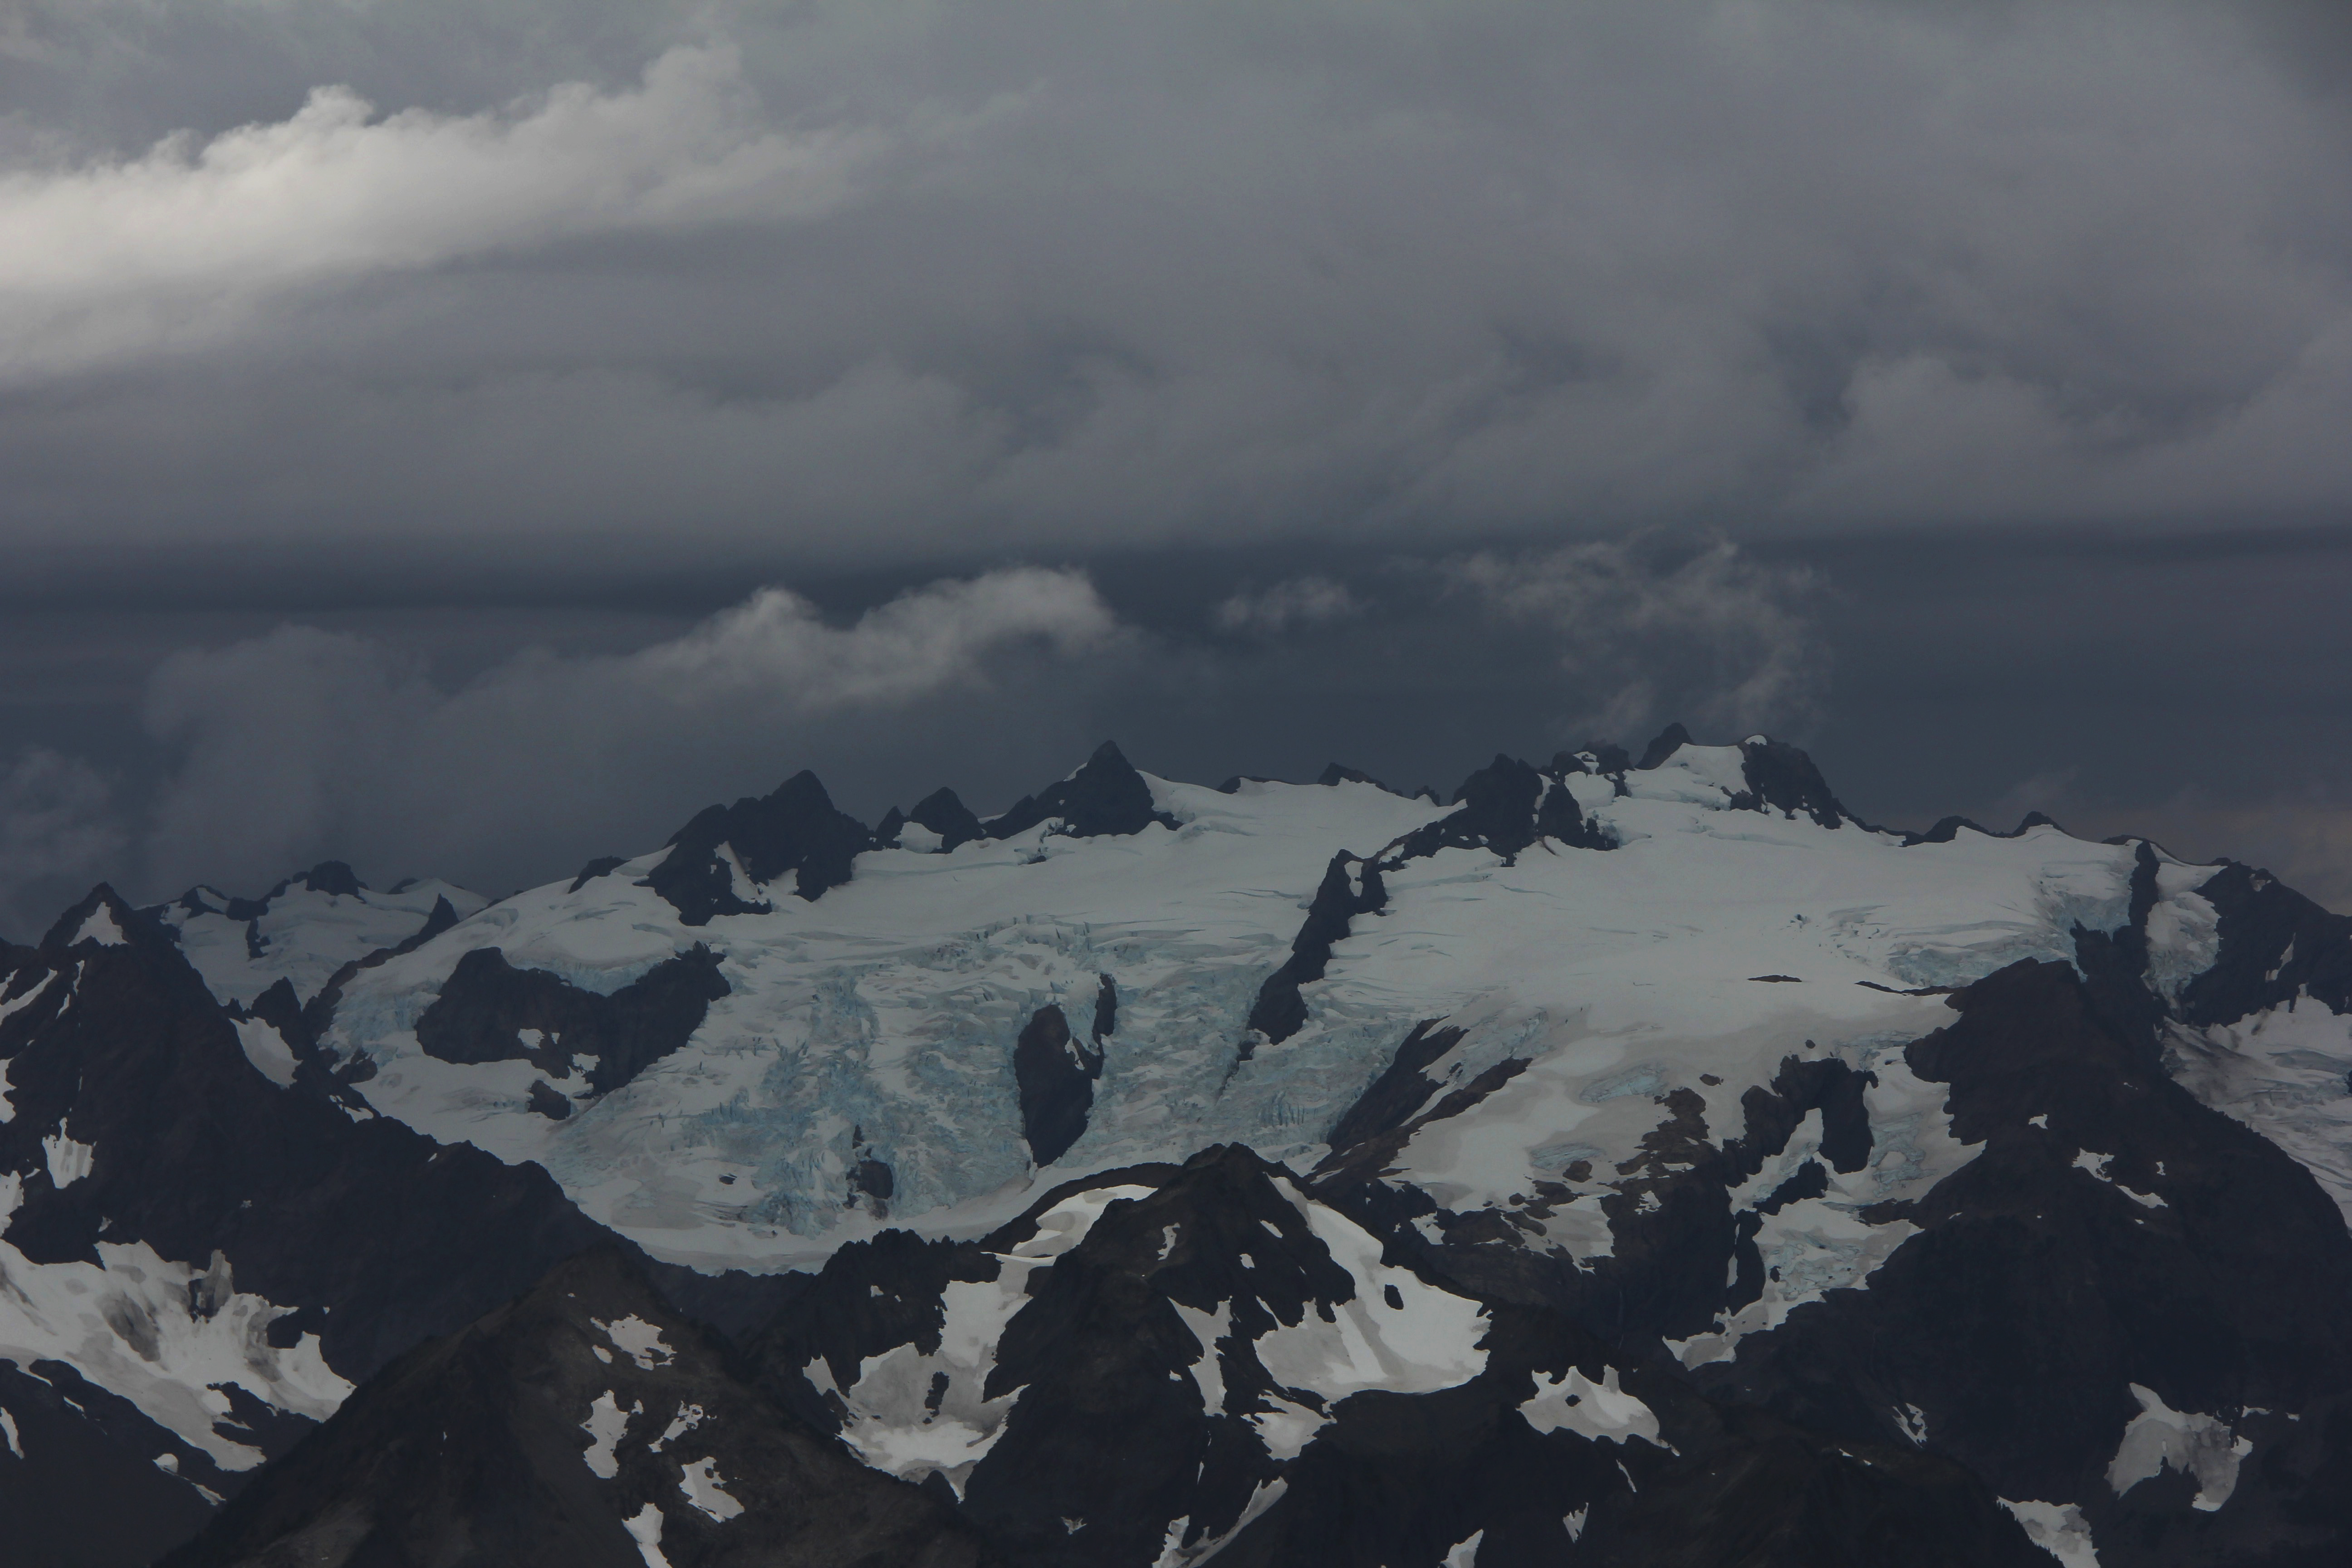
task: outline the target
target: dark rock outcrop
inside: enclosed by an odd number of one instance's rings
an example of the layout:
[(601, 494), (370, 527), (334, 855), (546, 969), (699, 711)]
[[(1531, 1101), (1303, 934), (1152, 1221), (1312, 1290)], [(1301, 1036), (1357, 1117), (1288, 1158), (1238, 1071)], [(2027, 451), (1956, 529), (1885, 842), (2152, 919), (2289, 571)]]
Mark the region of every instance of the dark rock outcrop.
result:
[(1387, 863), (1428, 857), (1446, 847), (1484, 847), (1509, 861), (1544, 837), (1570, 847), (1601, 849), (1614, 848), (1614, 840), (1583, 815), (1562, 774), (1548, 776), (1523, 761), (1498, 754), (1488, 766), (1471, 774), (1454, 793), (1454, 812), (1406, 836), (1389, 853)]
[(567, 889), (567, 892), (576, 892), (589, 882), (605, 877), (627, 862), (622, 857), (598, 857), (585, 863)]
[(1651, 771), (1660, 766), (1683, 747), (1694, 743), (1688, 731), (1679, 722), (1671, 723), (1645, 747), (1641, 758), (1634, 765), (1635, 771)]
[[(202, 1261), (218, 1251), (232, 1264), (238, 1289), (299, 1311), (280, 1323), (320, 1333), (329, 1363), (346, 1376), (362, 1377), (423, 1336), (454, 1328), (523, 1286), (554, 1261), (607, 1235), (575, 1209), (541, 1169), (507, 1163), (469, 1146), (442, 1146), (387, 1118), (354, 1115), (300, 1079), (283, 1090), (253, 1069), (232, 1026), (172, 940), (102, 888), (65, 916), (38, 953), (23, 953), (7, 988), (28, 990), (38, 973), (79, 974), (75, 985), (55, 984), (0, 1026), (15, 1116), (0, 1127), (0, 1169), (22, 1176), (24, 1199), (8, 1224), (7, 1239), (33, 1261), (96, 1260), (96, 1241), (145, 1241), (163, 1258)], [(61, 1130), (93, 1150), (88, 1173), (61, 1189), (53, 1183), (40, 1140)], [(100, 910), (125, 934), (119, 944), (74, 938)]]
[[(600, 1095), (628, 1082), (646, 1067), (680, 1048), (701, 1025), (710, 1003), (730, 994), (716, 953), (699, 942), (608, 996), (584, 991), (545, 971), (515, 969), (497, 947), (467, 951), (415, 1026), (418, 1043), (427, 1054), (457, 1064), (526, 1059), (553, 1078), (569, 1078), (578, 1058), (593, 1058), (587, 1076), (590, 1090)], [(526, 1043), (523, 1031), (536, 1032), (541, 1039)]]
[(768, 796), (738, 800), (732, 806), (708, 806), (670, 839), (670, 853), (650, 871), (646, 882), (678, 910), (683, 923), (700, 926), (718, 915), (767, 912), (772, 907), (763, 899), (746, 899), (739, 889), (738, 874), (756, 889), (793, 872), (796, 895), (811, 901), (849, 880), (856, 855), (874, 846), (872, 835), (863, 824), (836, 809), (814, 773), (804, 771), (787, 780)]
[[(1178, 1168), (1114, 1172), (1062, 1188), (982, 1244), (945, 1244), (891, 1235), (844, 1248), (755, 1349), (778, 1396), (839, 1419), (837, 1395), (819, 1396), (800, 1370), (817, 1363), (838, 1388), (901, 1344), (929, 1354), (941, 1345), (944, 1295), (955, 1280), (986, 1280), (1035, 1235), (1040, 1214), (1090, 1186), (1152, 1189), (1108, 1203), (1077, 1244), (1027, 1276), (1026, 1300), (1002, 1330), (984, 1393), (1013, 1401), (998, 1435), (963, 1482), (961, 1511), (1021, 1562), (1041, 1568), (1152, 1568), (1171, 1547), (1270, 1568), (1438, 1568), (1475, 1536), (1482, 1563), (1665, 1562), (1700, 1566), (1912, 1563), (2022, 1568), (2041, 1561), (1982, 1483), (1949, 1459), (1886, 1444), (1832, 1441), (1767, 1413), (1711, 1401), (1671, 1371), (1629, 1363), (1558, 1312), (1492, 1303), (1465, 1315), (1479, 1345), (1419, 1343), (1422, 1352), (1464, 1356), (1465, 1381), (1425, 1394), (1371, 1389), (1332, 1400), (1286, 1383), (1267, 1346), (1353, 1313), (1374, 1332), (1428, 1287), (1402, 1270), (1360, 1300), (1357, 1275), (1334, 1254), (1330, 1220), (1304, 1213), (1286, 1172), (1237, 1145), (1206, 1149)], [(1531, 1396), (1573, 1375), (1616, 1402), (1630, 1394), (1652, 1426), (1601, 1433), (1528, 1415)], [(1265, 1440), (1275, 1421), (1306, 1423), (1312, 1439), (1286, 1460)]]
[(965, 805), (951, 789), (941, 787), (918, 803), (907, 819), (940, 836), (941, 850), (951, 850), (964, 843), (976, 841), (989, 835), (978, 817)]
[(1015, 1040), (1013, 1064), (1024, 1138), (1038, 1166), (1052, 1164), (1084, 1134), (1093, 1100), (1093, 1084), (1101, 1075), (1104, 1058), (1098, 1041), (1090, 1047), (1074, 1037), (1061, 1006), (1049, 1004), (1036, 1010)]
[(604, 1249), (565, 1262), (526, 1295), (456, 1333), (419, 1347), (371, 1380), (297, 1450), (268, 1467), (195, 1541), (164, 1559), (163, 1568), (220, 1568), (260, 1563), (420, 1568), (490, 1562), (522, 1568), (641, 1568), (657, 1553), (674, 1568), (790, 1562), (814, 1568), (981, 1568), (998, 1561), (949, 1510), (917, 1489), (869, 1470), (736, 1380), (720, 1348), (673, 1314), (624, 1255)]
[(1173, 829), (1177, 825), (1172, 817), (1155, 807), (1149, 785), (1112, 742), (1105, 742), (1076, 773), (1033, 796), (1027, 797), (985, 825), (989, 837), (1007, 838), (1049, 820), (1060, 819), (1065, 832), (1076, 837), (1124, 836), (1137, 833), (1155, 822)]
[(1766, 740), (1742, 742), (1743, 775), (1748, 787), (1730, 801), (1734, 809), (1777, 811), (1786, 817), (1803, 814), (1823, 827), (1839, 828), (1852, 816), (1836, 799), (1817, 766), (1804, 751), (1785, 742)]
[(1373, 913), (1385, 907), (1386, 894), (1377, 864), (1339, 852), (1332, 858), (1293, 945), (1290, 957), (1264, 981), (1245, 1025), (1269, 1043), (1277, 1043), (1296, 1034), (1307, 1019), (1307, 1010), (1299, 987), (1324, 977), (1335, 944), (1349, 936), (1354, 918)]
[(218, 1469), (205, 1452), (149, 1418), (129, 1401), (87, 1382), (74, 1368), (55, 1361), (37, 1360), (25, 1366), (0, 1358), (0, 1410), (8, 1419), (0, 1442), (0, 1520), (6, 1521), (0, 1556), (22, 1564), (143, 1564), (200, 1529), (213, 1511), (194, 1488), (227, 1496), (247, 1478)]
[[(2321, 1477), (2352, 1477), (2352, 1339), (2339, 1305), (2352, 1294), (2352, 1247), (2342, 1217), (2305, 1169), (2247, 1128), (2194, 1100), (2103, 1020), (2093, 995), (2066, 965), (2025, 963), (1955, 994), (1959, 1021), (1908, 1048), (1913, 1071), (1949, 1086), (1952, 1137), (1983, 1149), (1906, 1212), (1922, 1233), (1894, 1252), (1860, 1290), (1833, 1291), (1706, 1374), (1710, 1385), (1842, 1441), (1894, 1441), (1907, 1406), (1931, 1450), (1963, 1462), (2007, 1497), (2076, 1503), (2093, 1525), (2102, 1563), (2116, 1568), (2236, 1561), (2320, 1563), (2352, 1541), (2352, 1490)], [(2192, 1488), (2147, 1481), (2116, 1494), (2104, 1469), (2139, 1409), (2132, 1384), (2218, 1422), (2248, 1447), (2226, 1501), (2191, 1508)]]
[(2227, 864), (2196, 889), (2217, 911), (2220, 951), (2215, 962), (2183, 988), (2179, 1003), (2186, 1021), (2197, 1025), (2226, 1024), (2306, 994), (2338, 1014), (2352, 1012), (2352, 917), (2328, 911), (2263, 871), (2243, 865)]
[(1328, 787), (1349, 782), (1366, 784), (1390, 794), (1402, 795), (1404, 792), (1398, 790), (1368, 773), (1360, 770), (1334, 762), (1328, 764), (1316, 781), (1318, 784)]
[(364, 885), (359, 881), (352, 868), (342, 861), (321, 861), (302, 876), (301, 882), (310, 890), (331, 895), (356, 896), (364, 890)]
[(1118, 1013), (1118, 994), (1116, 983), (1112, 975), (1106, 973), (1097, 975), (1098, 986), (1090, 1037), (1098, 1047), (1105, 1039), (1116, 1031)]

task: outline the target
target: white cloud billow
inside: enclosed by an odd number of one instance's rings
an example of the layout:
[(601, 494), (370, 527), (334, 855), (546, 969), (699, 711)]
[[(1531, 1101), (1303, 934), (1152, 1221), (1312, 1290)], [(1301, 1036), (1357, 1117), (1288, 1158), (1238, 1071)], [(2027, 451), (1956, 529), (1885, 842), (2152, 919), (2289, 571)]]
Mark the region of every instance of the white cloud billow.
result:
[(493, 111), (453, 116), (410, 109), (386, 115), (346, 87), (319, 87), (289, 119), (239, 127), (204, 141), (182, 132), (134, 158), (0, 174), (0, 316), (7, 330), (0, 366), (16, 374), (72, 369), (93, 359), (180, 347), (235, 325), (235, 312), (284, 290), (599, 235), (682, 230), (729, 219), (808, 218), (844, 198), (856, 161), (875, 150), (872, 138), (826, 131), (793, 134), (767, 127), (731, 47), (675, 47), (649, 65), (636, 88), (607, 93), (573, 82)]

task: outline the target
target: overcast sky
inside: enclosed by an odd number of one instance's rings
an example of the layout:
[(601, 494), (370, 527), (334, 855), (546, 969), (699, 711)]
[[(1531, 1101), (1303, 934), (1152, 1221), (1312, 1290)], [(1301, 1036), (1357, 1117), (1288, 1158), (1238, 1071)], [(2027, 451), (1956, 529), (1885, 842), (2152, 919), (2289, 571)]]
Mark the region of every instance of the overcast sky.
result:
[(1332, 758), (1445, 787), (1483, 759), (1688, 723), (1712, 739), (1769, 729), (1812, 747), (1855, 810), (1895, 823), (2047, 809), (2080, 832), (2152, 831), (2183, 852), (2254, 859), (2352, 909), (2352, 14), (2338, 5), (2072, 0), (1139, 4), (478, 0), (0, 0), (0, 931), (21, 939), (98, 876), (152, 899), (199, 879), (247, 892), (326, 855), (378, 881), (430, 871), (497, 891), (656, 843), (696, 808), (813, 765), (867, 815), (950, 782), (985, 811), (1065, 772), (1107, 732), (1147, 767), (1188, 777), (1310, 773)]

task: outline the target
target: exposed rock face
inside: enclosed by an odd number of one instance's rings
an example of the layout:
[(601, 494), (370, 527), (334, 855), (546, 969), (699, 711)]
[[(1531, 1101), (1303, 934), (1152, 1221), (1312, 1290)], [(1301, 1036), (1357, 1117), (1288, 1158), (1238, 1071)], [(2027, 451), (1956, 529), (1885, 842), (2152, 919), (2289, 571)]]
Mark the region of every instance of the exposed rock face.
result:
[[(34, 1263), (97, 1258), (96, 1243), (144, 1241), (165, 1258), (202, 1259), (219, 1250), (233, 1263), (239, 1288), (299, 1312), (301, 1328), (320, 1334), (328, 1362), (361, 1376), (425, 1333), (444, 1331), (527, 1285), (554, 1260), (603, 1237), (536, 1167), (509, 1167), (471, 1147), (443, 1147), (381, 1116), (360, 1119), (298, 1081), (280, 1089), (255, 1071), (236, 1032), (169, 940), (103, 889), (61, 920), (37, 953), (22, 954), (13, 990), (42, 970), (68, 978), (0, 1024), (14, 1116), (0, 1127), (0, 1164), (24, 1183), (5, 1237)], [(87, 1171), (60, 1185), (44, 1139), (64, 1136), (90, 1150)], [(118, 943), (79, 935), (105, 916), (124, 932)]]
[(1101, 1077), (1105, 1058), (1098, 1040), (1090, 1047), (1075, 1038), (1060, 1006), (1049, 1005), (1037, 1010), (1017, 1037), (1013, 1056), (1024, 1134), (1038, 1167), (1052, 1164), (1084, 1133), (1093, 1100), (1093, 1083)]
[(1206, 1150), (1178, 1170), (1137, 1168), (1069, 1184), (981, 1245), (886, 1237), (845, 1248), (757, 1346), (766, 1383), (872, 1457), (919, 1454), (925, 1426), (953, 1420), (953, 1440), (933, 1446), (957, 1476), (963, 1512), (1017, 1560), (1053, 1568), (1143, 1568), (1171, 1560), (1361, 1568), (1388, 1563), (1441, 1564), (1474, 1538), (1481, 1563), (1558, 1563), (1572, 1549), (1603, 1562), (2021, 1563), (2041, 1560), (1980, 1482), (1950, 1461), (1882, 1444), (1840, 1446), (1759, 1411), (1716, 1405), (1672, 1373), (1625, 1363), (1560, 1314), (1475, 1300), (1382, 1262), (1379, 1244), (1242, 1148)]
[(1652, 771), (1662, 765), (1682, 748), (1694, 743), (1688, 731), (1679, 721), (1670, 724), (1646, 746), (1640, 760), (1634, 766), (1641, 771)]
[(585, 863), (570, 886), (570, 890), (575, 892), (591, 881), (608, 875), (627, 862), (621, 857), (598, 857)]
[(1078, 837), (1132, 835), (1156, 822), (1172, 828), (1176, 822), (1155, 806), (1149, 784), (1111, 742), (1105, 742), (1076, 773), (1033, 796), (1025, 797), (1000, 816), (985, 824), (990, 837), (1007, 838), (1048, 820), (1060, 819), (1066, 833)]
[(1299, 987), (1324, 977), (1334, 944), (1349, 936), (1355, 918), (1379, 911), (1386, 898), (1377, 864), (1341, 853), (1335, 855), (1292, 947), (1291, 956), (1264, 982), (1246, 1025), (1270, 1043), (1277, 1043), (1296, 1033), (1307, 1021), (1307, 1010)]
[(1398, 860), (1428, 857), (1442, 848), (1487, 848), (1508, 861), (1544, 837), (1570, 847), (1601, 849), (1614, 848), (1614, 841), (1586, 819), (1564, 777), (1579, 768), (1557, 769), (1549, 776), (1519, 760), (1498, 754), (1487, 767), (1471, 774), (1454, 794), (1455, 812), (1401, 840), (1386, 858)]
[[(1480, 768), (1445, 806), (1364, 786), (1237, 782), (1223, 795), (1090, 762), (1008, 844), (936, 795), (842, 862), (857, 885), (814, 910), (752, 879), (736, 839), (711, 840), (740, 912), (712, 933), (635, 874), (559, 880), (483, 909), (444, 883), (379, 895), (324, 867), (231, 922), (211, 889), (142, 912), (100, 889), (32, 949), (0, 949), (0, 1555), (142, 1568), (231, 1499), (196, 1562), (648, 1561), (1003, 1561), (1050, 1568), (2039, 1563), (2335, 1568), (2352, 1539), (2351, 924), (2243, 867), (2189, 865), (2143, 839), (2088, 844), (2047, 825), (1895, 835), (1847, 814), (1801, 752), (1763, 741), (1706, 747), (1669, 731), (1638, 769), (1607, 747)], [(530, 1282), (608, 1232), (664, 1257), (762, 1267), (757, 1277), (646, 1262)]]
[(980, 820), (950, 789), (942, 787), (917, 804), (908, 819), (939, 836), (941, 850), (951, 850), (961, 844), (977, 840), (987, 835)]
[(822, 1568), (902, 1563), (911, 1568), (982, 1568), (997, 1561), (948, 1510), (915, 1488), (869, 1470), (732, 1378), (719, 1348), (673, 1313), (625, 1258), (610, 1250), (589, 1253), (557, 1268), (525, 1297), (404, 1356), (349, 1401), (311, 1439), (231, 1503), (197, 1540), (164, 1559), (165, 1568), (210, 1568), (267, 1563), (416, 1568), (472, 1562), (527, 1568), (629, 1568), (791, 1563)]
[[(70, 1439), (52, 1429), (65, 1411), (36, 1388), (68, 1389), (121, 1363), (139, 1372), (121, 1387), (140, 1395), (201, 1351), (226, 1294), (254, 1336), (221, 1394), (246, 1463), (284, 1449), (322, 1389), (366, 1375), (423, 1335), (446, 1331), (527, 1284), (553, 1261), (603, 1236), (537, 1167), (509, 1167), (473, 1148), (445, 1148), (386, 1118), (354, 1118), (315, 1071), (276, 1083), (257, 1069), (237, 1032), (165, 931), (102, 888), (60, 920), (40, 949), (9, 951), (0, 994), (17, 1002), (0, 1024), (10, 1115), (0, 1126), (0, 1181), (16, 1300), (29, 1304), (31, 1331), (63, 1333), (58, 1356), (100, 1355), (65, 1368), (35, 1357), (22, 1366), (49, 1380), (31, 1386), (0, 1373), (0, 1399), (21, 1439), (0, 1458), (0, 1496), (20, 1487), (62, 1485), (55, 1467), (68, 1454), (82, 1481), (25, 1510), (20, 1542), (88, 1528), (61, 1561), (135, 1562), (173, 1543), (201, 1518), (204, 1491), (226, 1496), (244, 1482), (204, 1426), (176, 1427), (171, 1401), (141, 1405), (103, 1388), (72, 1395), (80, 1412), (113, 1412)], [(159, 1267), (213, 1258), (215, 1287), (174, 1300), (155, 1294)], [(111, 1355), (59, 1321), (79, 1300), (102, 1312), (123, 1344)], [(161, 1488), (170, 1497), (126, 1512), (77, 1496), (134, 1500)], [(17, 1472), (24, 1439), (37, 1430), (45, 1446)]]
[(1819, 769), (1804, 752), (1785, 742), (1759, 739), (1742, 742), (1743, 771), (1748, 788), (1732, 801), (1735, 809), (1769, 809), (1787, 815), (1803, 813), (1823, 827), (1837, 828), (1851, 817), (1832, 795)]
[(745, 797), (730, 806), (711, 806), (699, 813), (672, 838), (670, 853), (649, 873), (648, 883), (677, 909), (685, 924), (702, 925), (717, 915), (766, 912), (772, 906), (755, 890), (791, 871), (796, 895), (811, 901), (849, 879), (854, 858), (874, 842), (866, 826), (835, 808), (815, 774), (803, 770), (765, 797)]
[[(2352, 1335), (2340, 1307), (2352, 1293), (2352, 1247), (2340, 1215), (2303, 1168), (2244, 1126), (2199, 1103), (2102, 1023), (2079, 979), (2062, 964), (2021, 964), (1955, 996), (1961, 1019), (1908, 1048), (1916, 1072), (1949, 1086), (1953, 1136), (1983, 1150), (1906, 1215), (1924, 1233), (1892, 1254), (1864, 1290), (1843, 1292), (1702, 1373), (1703, 1380), (1840, 1439), (1901, 1437), (1906, 1412), (1935, 1449), (1966, 1464), (2006, 1497), (2076, 1503), (2096, 1533), (2102, 1563), (2187, 1564), (2247, 1557), (2301, 1563), (2318, 1542), (2352, 1539), (2352, 1494), (2312, 1477), (2351, 1473), (2352, 1456), (2323, 1434), (2352, 1414)], [(2206, 1505), (2184, 1510), (2180, 1471), (2111, 1486), (2104, 1475), (2142, 1409), (2134, 1384), (2221, 1425), (2222, 1453), (2242, 1442), (2249, 1462), (2198, 1472)]]
[(2220, 952), (2213, 964), (2189, 983), (2180, 998), (2187, 1021), (2197, 1024), (2230, 1023), (2305, 994), (2337, 1013), (2352, 1011), (2352, 917), (2327, 911), (2263, 872), (2234, 863), (2227, 865), (2196, 889), (2219, 913)]
[(628, 1082), (648, 1065), (677, 1050), (701, 1024), (711, 1003), (730, 993), (710, 948), (698, 944), (608, 996), (583, 991), (544, 971), (514, 969), (497, 947), (466, 952), (438, 996), (415, 1023), (418, 1041), (427, 1053), (454, 1064), (524, 1059), (558, 1079), (571, 1078), (582, 1058), (588, 1058), (584, 1080), (589, 1092), (602, 1094)]

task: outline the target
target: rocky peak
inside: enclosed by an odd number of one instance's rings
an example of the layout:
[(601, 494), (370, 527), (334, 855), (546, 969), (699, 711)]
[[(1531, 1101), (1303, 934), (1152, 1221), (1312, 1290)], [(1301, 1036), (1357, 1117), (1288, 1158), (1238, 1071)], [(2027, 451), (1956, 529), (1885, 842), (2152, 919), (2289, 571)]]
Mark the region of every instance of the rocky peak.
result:
[(759, 889), (792, 871), (796, 896), (812, 901), (849, 879), (855, 856), (874, 845), (866, 825), (836, 809), (816, 775), (803, 769), (764, 797), (745, 797), (730, 806), (711, 806), (699, 813), (670, 839), (670, 853), (648, 874), (648, 883), (678, 910), (685, 924), (702, 925), (717, 915), (768, 912), (772, 907)]
[(1137, 833), (1155, 822), (1172, 828), (1175, 820), (1156, 807), (1149, 784), (1113, 742), (1107, 740), (1075, 773), (1033, 796), (1024, 798), (1005, 813), (985, 824), (989, 837), (1007, 838), (1051, 819), (1060, 819), (1066, 833), (1076, 837), (1123, 836)]

